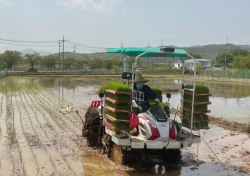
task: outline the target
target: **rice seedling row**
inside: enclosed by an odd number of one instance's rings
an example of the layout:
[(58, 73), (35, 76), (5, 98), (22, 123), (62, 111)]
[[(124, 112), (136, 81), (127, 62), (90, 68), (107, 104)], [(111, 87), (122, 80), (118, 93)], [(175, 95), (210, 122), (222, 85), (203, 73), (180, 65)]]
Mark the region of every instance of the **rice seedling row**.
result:
[[(68, 137), (66, 138), (71, 139), (71, 141), (77, 142), (77, 146), (81, 148), (82, 144), (83, 137), (82, 139), (81, 137), (79, 138), (80, 135), (76, 134), (71, 134), (71, 131), (68, 130), (65, 134), (65, 131), (62, 131), (61, 133), (62, 127), (60, 124), (56, 123), (57, 124), (58, 124), (60, 128), (59, 132), (57, 129), (58, 133), (65, 135), (63, 136), (68, 135)], [(40, 98), (34, 98), (34, 96), (32, 96), (30, 97), (35, 99), (33, 100), (39, 101), (36, 103), (40, 103), (42, 101), (38, 99)], [(49, 120), (57, 121), (61, 119), (59, 118), (55, 118), (55, 120), (52, 116), (52, 118), (49, 118)], [(71, 119), (75, 118), (76, 119), (80, 117), (76, 117), (76, 116), (72, 118), (72, 116), (70, 116), (65, 119)], [(62, 117), (62, 115), (58, 110), (57, 115), (57, 116)], [(79, 132), (80, 131), (79, 124), (78, 122), (78, 127), (72, 127), (74, 128), (78, 128)], [(68, 123), (66, 122), (66, 124), (70, 124)], [(53, 111), (53, 108), (52, 109)], [(65, 127), (64, 128), (65, 130)]]
[[(57, 115), (55, 111), (57, 111), (58, 107), (56, 107), (50, 104), (45, 104), (49, 102), (46, 102), (42, 99), (40, 99), (40, 95), (36, 94), (31, 94), (33, 95), (29, 97), (34, 99), (33, 100), (35, 101), (35, 104), (38, 104), (41, 112), (47, 113), (47, 115), (44, 115), (50, 118), (47, 118), (49, 122), (53, 126), (55, 131), (58, 133), (55, 133), (59, 135), (56, 137), (62, 139), (62, 136), (64, 132), (64, 125), (60, 123), (60, 119), (62, 115), (61, 114)], [(50, 102), (53, 100), (48, 101)]]
[[(66, 102), (62, 104), (60, 100), (58, 98), (58, 96), (57, 96), (51, 92), (47, 90), (48, 91), (43, 91), (43, 93), (41, 95), (43, 96), (43, 100), (48, 102), (48, 101), (47, 97), (51, 97), (49, 98), (54, 100), (53, 101), (57, 104), (57, 108), (64, 107), (69, 106), (73, 107), (73, 105), (69, 102), (67, 100), (63, 100), (63, 102)], [(72, 123), (74, 129), (77, 128), (79, 128), (79, 122), (81, 122), (79, 118), (78, 116), (77, 118), (77, 116), (74, 112), (68, 115), (67, 114), (63, 116), (65, 120), (66, 118), (67, 122), (68, 125), (68, 122)], [(59, 104), (59, 107), (58, 106)]]
[(8, 140), (7, 125), (6, 121), (7, 107), (6, 96), (4, 95), (2, 95), (1, 110), (2, 108), (1, 113), (0, 125), (2, 136), (2, 137), (0, 141), (0, 162), (0, 173), (7, 176), (8, 175), (12, 175), (14, 172), (14, 166), (11, 154), (9, 149)]
[[(4, 119), (3, 114), (3, 100), (4, 96), (1, 94), (0, 93), (1, 96), (0, 109), (1, 107), (0, 112), (0, 121), (3, 117)], [(1, 142), (2, 135), (1, 124), (0, 127), (0, 140)]]
[(82, 137), (80, 136), (82, 127), (80, 118), (74, 113), (64, 115), (60, 113), (61, 107), (65, 104), (72, 106), (70, 102), (66, 101), (63, 97), (59, 97), (45, 89), (39, 87), (29, 78), (21, 79), (12, 77), (0, 83), (0, 91), (4, 93), (0, 95), (0, 110), (1, 108), (0, 117), (0, 150), (1, 154), (0, 163), (0, 173), (6, 175), (83, 175), (82, 146), (84, 142)]
[[(46, 135), (44, 131), (40, 126), (38, 120), (37, 122), (35, 117), (34, 119), (35, 114), (33, 106), (35, 104), (28, 104), (32, 107), (26, 110), (29, 115), (29, 122), (34, 134), (32, 135), (36, 136), (36, 137), (39, 142), (39, 146), (40, 145), (37, 149), (36, 145), (31, 147), (35, 149), (33, 150), (40, 150), (40, 146), (47, 152), (50, 159), (51, 165), (55, 168), (57, 172), (62, 172), (67, 175), (75, 175), (73, 170), (65, 158), (60, 151), (58, 146), (58, 142), (52, 145), (47, 145), (43, 144), (44, 139), (45, 140), (49, 140), (50, 139), (46, 139)], [(28, 102), (24, 93), (25, 103), (24, 101), (24, 104), (27, 103), (29, 103), (29, 100)], [(38, 135), (38, 134), (42, 136), (43, 136), (41, 140)], [(61, 145), (63, 145), (62, 142)]]
[(16, 135), (15, 126), (14, 115), (14, 111), (12, 105), (12, 93), (10, 94), (8, 94), (6, 99), (7, 113), (6, 117), (7, 135), (7, 141), (8, 149), (10, 153), (13, 169), (13, 175), (23, 175), (23, 172), (22, 161), (20, 157), (20, 153), (19, 144)]
[(18, 141), (19, 147), (18, 145), (19, 153), (19, 157), (21, 158), (22, 168), (23, 175), (31, 175), (33, 174), (38, 175), (42, 175), (39, 173), (39, 169), (35, 157), (31, 148), (30, 147), (28, 138), (27, 140), (27, 135), (24, 130), (25, 128), (23, 125), (23, 121), (26, 120), (22, 118), (23, 116), (23, 114), (18, 106), (19, 104), (20, 106), (20, 97), (18, 96), (13, 96), (13, 102), (12, 106), (14, 110), (15, 113), (14, 116), (16, 122), (15, 125), (16, 134)]
[[(60, 152), (64, 161), (68, 166), (68, 167), (71, 171), (73, 166), (74, 167), (82, 163), (78, 161), (78, 164), (75, 162), (71, 160), (70, 162), (67, 162), (67, 160), (64, 156), (72, 156), (67, 158), (75, 158), (75, 154), (77, 157), (78, 158), (79, 157), (75, 150), (79, 147), (74, 144), (74, 146), (72, 142), (66, 139), (65, 140), (65, 135), (62, 137), (63, 141), (62, 140), (60, 141), (57, 135), (61, 133), (61, 130), (57, 131), (56, 130), (54, 131), (55, 135), (53, 136), (52, 137), (49, 133), (50, 137), (48, 138), (52, 139), (53, 137), (53, 141), (52, 141), (57, 151)], [(37, 105), (37, 102), (43, 102), (32, 93), (32, 97), (30, 93), (29, 94), (25, 94), (27, 100), (25, 101), (29, 102), (33, 102), (28, 104), (34, 107), (29, 108), (31, 109), (35, 109), (39, 110), (35, 112), (35, 118), (32, 118), (32, 120), (36, 119), (36, 122), (41, 130), (42, 124), (40, 123), (47, 124), (51, 124), (51, 125), (49, 126), (53, 126), (57, 124), (57, 123), (52, 124), (48, 121), (52, 119), (51, 115), (45, 114), (49, 112), (43, 110), (42, 111), (40, 106), (34, 106)], [(45, 136), (48, 136), (48, 133), (45, 131), (47, 130), (42, 129), (45, 133)], [(40, 121), (41, 117), (43, 117), (43, 123), (41, 120)], [(41, 104), (46, 105), (45, 101)], [(45, 119), (47, 120), (44, 121), (44, 118)], [(51, 130), (47, 132), (51, 132)], [(74, 137), (74, 134), (70, 134), (73, 135)], [(71, 164), (68, 163), (73, 163)]]
[(37, 169), (39, 173), (39, 175), (49, 175), (57, 172), (57, 170), (51, 167), (45, 167), (49, 164), (50, 165), (54, 165), (54, 161), (46, 159), (51, 156), (48, 154), (47, 150), (42, 143), (41, 140), (45, 136), (41, 133), (37, 133), (36, 129), (33, 124), (31, 120), (32, 119), (33, 119), (32, 115), (29, 110), (31, 109), (25, 105), (30, 105), (23, 101), (21, 94), (20, 96), (19, 94), (20, 99), (20, 103), (16, 102), (21, 113), (21, 117), (25, 117), (27, 118), (22, 118), (21, 124), (23, 129), (24, 134), (28, 144), (27, 145), (31, 148), (32, 154), (37, 165)]
[[(46, 96), (48, 95), (49, 96), (55, 100), (58, 101), (59, 101), (59, 106), (61, 107), (65, 107), (65, 105), (68, 106), (68, 105), (72, 107), (73, 107), (73, 104), (70, 102), (66, 100), (62, 100), (64, 101), (62, 102), (59, 100), (58, 100), (58, 96), (56, 95), (52, 92), (48, 90), (46, 91), (44, 91), (43, 95)], [(74, 117), (75, 118), (71, 118), (67, 119), (69, 120), (75, 125), (73, 126), (79, 127), (79, 124), (80, 120), (77, 116), (76, 118)], [(75, 112), (75, 109), (74, 110)]]
[[(74, 132), (74, 136), (78, 135), (81, 130), (79, 124), (80, 120), (75, 113), (73, 113), (66, 115), (62, 115), (60, 112), (60, 108), (59, 106), (55, 107), (50, 106), (49, 109), (54, 115), (51, 117), (54, 118), (57, 122), (61, 123), (59, 125), (61, 129), (65, 130), (65, 132), (72, 131), (70, 132)], [(42, 93), (40, 97), (38, 99), (42, 98), (41, 99), (40, 101), (44, 102), (44, 104), (49, 104), (51, 101), (58, 102), (59, 104), (58, 97), (54, 99), (54, 98), (50, 96), (46, 93), (47, 94)], [(76, 120), (77, 120), (78, 123), (72, 123), (73, 119)], [(68, 132), (67, 134), (69, 134)]]

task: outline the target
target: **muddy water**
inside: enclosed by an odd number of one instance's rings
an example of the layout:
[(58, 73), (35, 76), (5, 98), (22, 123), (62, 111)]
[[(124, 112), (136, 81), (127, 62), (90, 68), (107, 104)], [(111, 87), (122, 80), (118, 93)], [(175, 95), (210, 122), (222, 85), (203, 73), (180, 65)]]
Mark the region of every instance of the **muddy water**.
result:
[[(211, 111), (210, 115), (220, 118), (241, 123), (246, 123), (250, 122), (250, 107), (249, 109), (250, 101), (250, 85), (248, 84), (223, 83), (203, 82), (196, 82), (200, 85), (204, 85), (208, 87), (212, 96), (210, 97), (210, 101), (212, 104), (208, 106)], [(170, 101), (175, 108), (179, 104), (180, 96), (180, 88), (182, 83), (181, 80), (170, 80), (162, 79), (160, 80), (149, 81), (151, 85), (157, 85), (163, 89), (168, 90), (179, 90), (176, 92), (172, 92), (172, 98)], [(190, 82), (184, 82), (184, 84), (190, 84)]]
[[(207, 83), (198, 82), (196, 83), (199, 84), (208, 86), (211, 94), (210, 100), (212, 104), (208, 106), (212, 116), (242, 123), (246, 123), (250, 122), (250, 85), (237, 84), (229, 83), (220, 83), (206, 82)], [(51, 87), (55, 93), (59, 94), (61, 97), (65, 97), (75, 104), (75, 106), (79, 107), (83, 107), (88, 106), (93, 99), (98, 99), (97, 92), (100, 85), (112, 80), (120, 80), (113, 78), (97, 77), (93, 77), (89, 79), (79, 78), (72, 78), (68, 77), (66, 78), (39, 78), (37, 81), (41, 84), (46, 87)], [(180, 108), (180, 89), (182, 84), (181, 80), (167, 79), (152, 79), (147, 83), (150, 85), (154, 85), (158, 86), (166, 92), (171, 92), (172, 96), (170, 102), (173, 107), (177, 107), (178, 104)], [(167, 102), (167, 100), (164, 94), (162, 99)], [(184, 84), (189, 84), (189, 82), (185, 82)], [(88, 94), (90, 90), (91, 94)]]

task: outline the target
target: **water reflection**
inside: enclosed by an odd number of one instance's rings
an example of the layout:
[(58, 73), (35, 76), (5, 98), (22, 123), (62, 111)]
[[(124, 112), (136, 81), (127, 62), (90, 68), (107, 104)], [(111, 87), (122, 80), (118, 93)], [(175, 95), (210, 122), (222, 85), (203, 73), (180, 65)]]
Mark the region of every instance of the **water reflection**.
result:
[[(197, 82), (197, 84), (208, 86), (211, 94), (210, 100), (212, 104), (208, 106), (211, 111), (210, 115), (217, 117), (222, 117), (222, 118), (240, 122), (250, 122), (250, 111), (249, 107), (250, 101), (250, 85), (236, 84), (230, 83), (204, 82)], [(98, 90), (100, 86), (110, 81), (121, 81), (120, 78), (115, 78), (99, 77), (94, 77), (40, 77), (34, 78), (37, 82), (39, 84), (45, 87), (51, 88), (54, 92), (58, 94), (62, 97), (67, 99), (78, 107), (85, 107), (89, 105), (92, 100), (98, 99)], [(182, 82), (178, 79), (169, 79), (159, 78), (155, 79), (151, 78), (147, 84), (154, 85), (159, 87), (166, 92), (167, 91), (172, 91), (172, 97), (170, 101), (175, 108), (180, 103), (180, 99), (181, 86)], [(162, 100), (167, 101), (165, 95)], [(185, 84), (190, 84), (190, 82), (185, 82)]]
[[(235, 121), (242, 123), (250, 122), (250, 111), (249, 107), (250, 101), (250, 85), (239, 84), (231, 83), (206, 82), (197, 82), (197, 84), (204, 85), (208, 87), (212, 96), (210, 100), (212, 104), (208, 106), (211, 111), (210, 115), (215, 116), (213, 117), (223, 118), (228, 120)], [(155, 80), (151, 81), (151, 84), (158, 85), (161, 89), (166, 90), (178, 90), (178, 92), (181, 92), (181, 84), (182, 84), (181, 80), (175, 80), (164, 79), (160, 80)], [(172, 97), (171, 102), (174, 107), (181, 103), (179, 101), (181, 98), (179, 93), (172, 93)], [(190, 84), (191, 82), (186, 81), (184, 84)], [(166, 99), (163, 100), (166, 101)]]

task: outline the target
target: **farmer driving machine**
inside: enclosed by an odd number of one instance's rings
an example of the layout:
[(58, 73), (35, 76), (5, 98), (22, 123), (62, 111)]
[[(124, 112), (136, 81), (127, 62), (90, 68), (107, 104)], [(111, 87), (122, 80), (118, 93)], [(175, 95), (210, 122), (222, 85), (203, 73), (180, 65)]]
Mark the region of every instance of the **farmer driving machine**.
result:
[[(155, 173), (165, 173), (164, 163), (167, 161), (176, 161), (180, 159), (180, 148), (189, 147), (194, 143), (200, 143), (201, 139), (196, 130), (208, 128), (207, 106), (209, 103), (208, 98), (210, 95), (207, 89), (202, 86), (195, 86), (196, 70), (195, 59), (184, 50), (180, 49), (156, 47), (148, 48), (111, 48), (107, 49), (107, 53), (120, 53), (127, 56), (135, 57), (135, 61), (132, 67), (132, 73), (126, 72), (122, 74), (122, 78), (128, 80), (128, 84), (120, 83), (109, 83), (101, 87), (99, 96), (101, 100), (93, 101), (91, 105), (86, 112), (83, 127), (82, 135), (87, 138), (87, 142), (90, 146), (100, 148), (103, 153), (107, 153), (108, 157), (112, 159), (115, 163), (120, 164), (138, 163), (148, 161), (154, 164)], [(173, 116), (169, 112), (170, 108), (170, 104), (156, 101), (145, 101), (137, 96), (138, 94), (134, 88), (133, 81), (136, 70), (138, 66), (136, 61), (141, 57), (162, 57), (181, 58), (184, 64), (183, 58), (190, 56), (194, 61), (194, 73), (191, 85), (184, 85), (184, 69), (183, 67), (182, 86), (182, 96), (178, 121), (176, 117), (176, 112)], [(162, 101), (162, 94), (161, 90), (157, 97)], [(145, 103), (151, 105), (146, 108), (142, 108)], [(167, 96), (168, 100), (171, 96), (168, 92)]]

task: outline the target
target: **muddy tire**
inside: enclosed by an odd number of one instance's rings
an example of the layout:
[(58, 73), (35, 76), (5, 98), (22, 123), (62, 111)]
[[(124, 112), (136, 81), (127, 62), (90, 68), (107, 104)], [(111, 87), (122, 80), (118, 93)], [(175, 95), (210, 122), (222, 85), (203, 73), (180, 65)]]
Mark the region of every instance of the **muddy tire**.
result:
[(93, 147), (95, 147), (98, 143), (98, 135), (97, 134), (92, 132), (89, 136), (88, 138), (87, 136), (87, 142), (88, 146)]
[(111, 150), (111, 159), (117, 164), (124, 164), (125, 162), (125, 158), (124, 153), (121, 146), (117, 145), (118, 144), (113, 144)]
[(98, 115), (97, 117), (94, 117), (96, 118), (90, 120), (88, 124), (84, 127), (84, 129), (82, 133), (83, 133), (82, 135), (87, 138), (87, 144), (91, 147), (99, 147), (101, 142), (100, 140), (103, 134), (103, 128), (102, 121)]
[(181, 158), (181, 151), (178, 149), (167, 149), (169, 150), (165, 150), (163, 153), (163, 158), (165, 162), (180, 162)]

